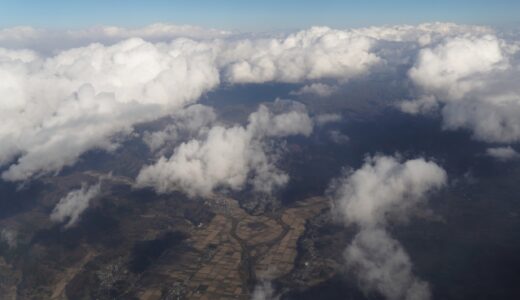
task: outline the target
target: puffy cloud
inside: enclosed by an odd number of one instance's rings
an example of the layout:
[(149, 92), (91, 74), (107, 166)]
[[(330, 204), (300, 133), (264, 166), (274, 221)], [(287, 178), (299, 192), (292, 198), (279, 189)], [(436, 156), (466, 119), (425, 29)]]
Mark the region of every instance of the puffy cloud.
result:
[(53, 210), (50, 216), (51, 221), (62, 222), (67, 221), (64, 228), (68, 228), (76, 224), (82, 214), (88, 207), (91, 200), (99, 195), (101, 190), (101, 183), (91, 186), (83, 184), (81, 188), (70, 192), (64, 197), (60, 199), (58, 203)]
[(458, 129), (463, 128), (471, 130), (476, 139), (491, 142), (501, 142), (506, 143), (520, 141), (520, 89), (515, 79), (520, 75), (520, 65), (516, 54), (519, 48), (516, 42), (503, 40), (493, 34), (473, 34), (465, 33), (455, 37), (446, 38), (437, 44), (423, 49), (419, 53), (417, 60), (409, 72), (410, 77), (423, 95), (416, 101), (406, 101), (401, 103), (401, 110), (414, 114), (428, 112), (441, 106), (444, 125), (445, 129)]
[(435, 43), (447, 37), (456, 36), (463, 34), (482, 34), (493, 33), (493, 30), (487, 27), (470, 25), (462, 25), (453, 23), (437, 22), (430, 23), (423, 23), (415, 26), (411, 25), (377, 26), (353, 29), (352, 31), (357, 34), (367, 36), (375, 39), (396, 42), (417, 42), (419, 45), (424, 46)]
[(353, 77), (366, 74), (371, 67), (380, 62), (380, 58), (371, 52), (374, 41), (368, 37), (354, 34), (349, 31), (334, 30), (326, 27), (313, 27), (313, 28), (292, 34), (284, 38), (248, 39), (229, 44), (223, 54), (221, 63), (226, 66), (224, 70), (227, 81), (238, 83), (259, 83), (272, 81), (293, 82), (325, 78), (331, 78), (343, 80), (347, 80)]
[(366, 291), (376, 290), (389, 299), (430, 299), (430, 293), (428, 284), (415, 277), (412, 271), (412, 265), (408, 256), (398, 241), (390, 237), (385, 228), (389, 222), (407, 222), (413, 210), (424, 204), (427, 194), (444, 186), (446, 182), (446, 172), (436, 164), (422, 159), (415, 159), (402, 162), (393, 157), (383, 156), (369, 157), (360, 169), (351, 172), (334, 183), (333, 206), (334, 212), (338, 214), (346, 224), (355, 224), (359, 227), (360, 231), (345, 251), (346, 267), (357, 276)]
[[(20, 26), (0, 29), (0, 46), (16, 49), (28, 48), (37, 50), (46, 53), (51, 53), (75, 47), (82, 47), (92, 43), (114, 44), (123, 40), (137, 37), (152, 42), (168, 42), (176, 38), (187, 38), (199, 40), (226, 39), (260, 39), (253, 35), (239, 34), (224, 30), (205, 28), (189, 25), (181, 25), (165, 23), (155, 23), (143, 27), (129, 28), (114, 26), (99, 26), (82, 29), (67, 30), (34, 28), (29, 26)], [(377, 40), (402, 42), (409, 41), (418, 41), (423, 46), (437, 41), (447, 36), (453, 36), (465, 33), (483, 34), (493, 32), (489, 27), (461, 25), (452, 23), (436, 23), (420, 24), (416, 26), (406, 25), (371, 27), (341, 30), (349, 34), (366, 37)], [(325, 27), (317, 27), (317, 29), (329, 29)]]
[[(0, 62), (5, 63), (7, 63), (15, 61), (19, 61), (23, 63), (29, 63), (37, 59), (38, 57), (37, 53), (33, 51), (25, 49), (23, 50), (12, 50), (8, 49), (0, 48)], [(8, 85), (5, 82), (4, 85)]]
[(292, 95), (306, 95), (324, 97), (328, 97), (335, 93), (337, 91), (337, 87), (321, 83), (311, 83), (313, 84), (306, 85), (299, 89), (299, 90), (291, 92)]
[(363, 289), (368, 290), (377, 290), (388, 299), (393, 300), (418, 300), (431, 299), (429, 284), (415, 277), (412, 271), (412, 264), (409, 257), (399, 242), (389, 236), (385, 230), (374, 228), (368, 228), (360, 231), (344, 252), (344, 256), (347, 268), (356, 273)]
[(264, 105), (260, 105), (258, 111), (249, 115), (249, 122), (247, 129), (253, 136), (266, 137), (283, 137), (291, 135), (301, 135), (308, 136), (312, 133), (313, 127), (313, 121), (308, 115), (304, 105), (298, 102), (287, 100), (277, 99), (271, 109), (277, 113), (273, 114), (268, 107)]
[(499, 160), (506, 161), (520, 158), (520, 153), (514, 150), (511, 146), (506, 146), (508, 147), (500, 147), (488, 148), (486, 151), (487, 155), (488, 155)]
[(414, 159), (401, 163), (395, 157), (381, 156), (376, 156), (368, 159), (361, 168), (341, 179), (336, 192), (335, 204), (338, 211), (347, 223), (353, 223), (369, 227), (378, 225), (385, 225), (390, 220), (406, 220), (409, 216), (411, 209), (423, 203), (426, 194), (430, 191), (443, 186), (446, 181), (446, 174), (444, 170), (434, 163), (419, 159)]
[[(366, 73), (371, 66), (378, 62), (379, 58), (370, 52), (372, 41), (367, 38), (352, 35), (347, 31), (339, 31), (326, 28), (312, 28), (281, 38), (258, 38), (250, 37), (198, 40), (177, 38), (167, 43), (152, 43), (137, 37), (105, 45), (97, 43), (82, 47), (65, 50), (49, 56), (34, 51), (0, 49), (0, 116), (3, 120), (0, 130), (0, 165), (8, 166), (1, 176), (5, 180), (24, 180), (50, 172), (57, 172), (65, 166), (72, 165), (86, 151), (97, 148), (111, 151), (118, 146), (115, 136), (122, 138), (133, 130), (135, 123), (151, 121), (172, 114), (195, 101), (204, 93), (216, 87), (221, 81), (221, 73), (229, 83), (245, 82), (294, 81), (331, 77), (343, 80)], [(141, 36), (150, 40), (167, 37), (204, 35), (208, 32), (188, 27), (158, 24), (138, 29), (107, 28), (70, 33), (80, 39), (83, 35), (93, 36), (104, 42), (99, 36), (114, 37), (115, 41), (131, 36)], [(15, 39), (27, 41), (49, 32), (24, 27), (2, 30), (1, 41), (5, 46)], [(175, 131), (172, 126), (161, 133), (146, 135), (147, 141), (152, 148), (160, 147)], [(264, 130), (292, 131), (293, 117), (299, 116), (294, 114), (283, 119), (273, 118), (276, 128), (264, 126)]]
[(191, 195), (204, 194), (209, 194), (216, 185), (226, 185), (233, 189), (237, 189), (245, 182), (248, 171), (247, 151), (248, 135), (243, 127), (233, 127), (228, 129), (218, 126), (210, 130), (205, 141), (194, 140), (181, 144), (170, 158), (161, 157), (155, 164), (142, 170), (137, 178), (137, 186), (154, 186), (158, 192), (168, 192), (174, 190), (182, 190)]
[[(397, 48), (408, 57), (416, 44), (427, 45), (420, 53), (409, 75), (420, 89), (436, 100), (402, 103), (403, 110), (416, 113), (433, 110), (441, 95), (457, 98), (456, 105), (445, 105), (442, 110), (446, 128), (474, 128), (476, 138), (494, 141), (517, 141), (520, 137), (520, 125), (516, 114), (520, 100), (518, 88), (512, 89), (514, 79), (502, 80), (507, 77), (518, 78), (518, 70), (511, 56), (516, 47), (494, 36), (485, 28), (438, 23), (414, 26), (376, 27), (348, 30), (336, 30), (325, 27), (315, 27), (281, 37), (259, 37), (251, 35), (230, 35), (225, 32), (164, 24), (132, 29), (112, 27), (101, 27), (67, 32), (43, 30), (26, 27), (3, 29), (0, 33), (0, 82), (0, 164), (3, 168), (2, 179), (7, 180), (24, 180), (50, 172), (57, 172), (65, 166), (72, 165), (85, 152), (92, 149), (114, 150), (136, 123), (152, 121), (173, 114), (196, 101), (205, 93), (217, 87), (221, 83), (310, 82), (328, 78), (342, 82), (366, 74), (375, 67), (389, 65)], [(154, 149), (174, 140), (180, 125), (176, 124), (162, 131), (145, 135), (146, 142)], [(329, 93), (331, 86), (311, 82), (301, 92)], [(480, 85), (500, 71), (501, 77), (484, 90)], [(63, 47), (41, 50), (37, 45), (44, 40)], [(12, 50), (20, 46), (27, 46), (34, 50)], [(480, 92), (481, 96), (472, 101), (467, 99)], [(425, 35), (429, 35), (428, 42), (420, 40)], [(77, 38), (79, 42), (70, 42), (70, 36)], [(478, 108), (473, 111), (471, 105), (476, 103)], [(92, 41), (102, 42), (87, 45)]]
[(288, 175), (279, 170), (275, 165), (277, 156), (266, 142), (266, 138), (273, 137), (283, 137), (291, 135), (309, 135), (312, 131), (312, 121), (306, 112), (294, 110), (274, 115), (266, 106), (261, 105), (258, 110), (250, 115), (247, 127), (236, 125), (228, 128), (218, 125), (211, 128), (205, 135), (203, 139), (193, 139), (178, 146), (170, 158), (162, 157), (154, 164), (143, 168), (137, 178), (136, 182), (138, 187), (149, 186), (154, 187), (159, 194), (179, 190), (191, 196), (209, 195), (217, 188), (224, 188), (235, 190), (243, 188), (246, 183), (251, 185), (255, 191), (269, 193), (287, 183)]
[[(333, 29), (326, 27), (315, 27), (297, 32), (281, 38), (247, 38), (222, 45), (225, 49), (220, 61), (223, 66), (225, 77), (228, 82), (242, 83), (278, 81), (285, 82), (297, 82), (327, 78), (343, 81), (367, 74), (372, 67), (388, 63), (386, 57), (390, 54), (393, 46), (388, 45), (393, 42), (400, 42), (399, 50), (407, 55), (410, 47), (407, 43), (425, 45), (432, 44), (444, 38), (455, 36), (464, 33), (482, 34), (493, 33), (489, 28), (474, 26), (465, 26), (449, 23), (427, 23), (416, 26), (390, 26), (340, 30)], [(314, 83), (306, 87), (308, 92), (325, 91), (324, 86)]]
[(0, 127), (0, 164), (6, 164), (16, 159), (2, 175), (5, 180), (23, 180), (42, 173), (59, 171), (63, 166), (73, 164), (82, 153), (94, 148), (110, 150), (117, 146), (112, 137), (117, 134), (130, 132), (135, 123), (153, 120), (173, 112), (196, 100), (205, 92), (218, 85), (220, 76), (214, 64), (212, 50), (204, 44), (188, 40), (177, 40), (169, 44), (152, 44), (139, 39), (131, 39), (108, 47), (97, 44), (65, 51), (51, 58), (43, 59), (30, 52), (22, 51), (2, 50), (0, 62), (0, 116), (3, 121)]
[(469, 98), (445, 105), (442, 110), (442, 114), (445, 128), (450, 129), (455, 129), (466, 128), (471, 130), (476, 139), (488, 142), (496, 142), (503, 143), (516, 142), (520, 141), (520, 101), (520, 93), (516, 94), (491, 96), (486, 98), (480, 96), (474, 96), (479, 98)]
[(231, 32), (220, 30), (203, 28), (189, 25), (179, 25), (163, 23), (156, 23), (144, 27), (134, 28), (128, 28), (112, 26), (99, 26), (76, 30), (40, 29), (27, 26), (22, 26), (0, 29), (0, 45), (7, 48), (18, 49), (30, 48), (46, 54), (50, 54), (75, 47), (83, 47), (93, 43), (102, 43), (106, 45), (114, 44), (130, 38), (139, 38), (151, 42), (169, 42), (176, 38), (187, 38), (199, 40), (209, 40), (217, 38), (224, 38), (232, 35)]

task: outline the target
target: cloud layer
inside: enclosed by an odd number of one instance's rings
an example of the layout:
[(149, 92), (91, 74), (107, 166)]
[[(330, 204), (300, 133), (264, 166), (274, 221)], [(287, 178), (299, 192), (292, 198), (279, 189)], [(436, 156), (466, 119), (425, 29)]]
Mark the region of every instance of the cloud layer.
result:
[(0, 51), (0, 94), (2, 98), (0, 113), (3, 121), (0, 131), (0, 163), (6, 164), (15, 160), (1, 178), (8, 180), (22, 180), (44, 172), (58, 171), (64, 166), (73, 164), (82, 153), (93, 148), (111, 150), (117, 146), (111, 138), (118, 133), (130, 132), (133, 124), (154, 119), (174, 111), (196, 100), (203, 93), (219, 84), (218, 70), (211, 63), (211, 49), (192, 41), (176, 41), (169, 44), (154, 45), (139, 39), (132, 39), (108, 47), (98, 44), (66, 51), (52, 58), (42, 59), (30, 52)]
[[(416, 114), (441, 109), (445, 129), (468, 128), (479, 140), (508, 143), (520, 141), (520, 91), (515, 79), (519, 77), (518, 42), (504, 39), (488, 28), (441, 23), (431, 23), (414, 26), (375, 27), (340, 30), (323, 27), (315, 27), (286, 35), (260, 36), (157, 23), (143, 28), (100, 27), (73, 31), (53, 31), (24, 27), (1, 29), (0, 34), (0, 161), (2, 179), (13, 181), (26, 180), (42, 174), (58, 172), (65, 166), (74, 164), (83, 153), (92, 149), (114, 150), (122, 139), (133, 131), (134, 125), (175, 114), (195, 102), (205, 93), (225, 84), (280, 82), (298, 83), (303, 87), (295, 92), (326, 96), (336, 91), (336, 85), (378, 71), (411, 65), (408, 75), (418, 100), (409, 100), (401, 104), (402, 110)], [(155, 150), (168, 141), (173, 142), (176, 129), (169, 127), (164, 132), (145, 136), (147, 143)], [(37, 46), (47, 40), (61, 47), (41, 49)]]
[(315, 27), (290, 35), (283, 39), (272, 39), (244, 40), (231, 43), (222, 56), (226, 79), (231, 82), (242, 83), (259, 83), (271, 81), (294, 82), (327, 78), (333, 78), (347, 80), (353, 77), (365, 74), (369, 68), (381, 60), (371, 51), (374, 41), (366, 36), (357, 35), (349, 31), (334, 30), (326, 27)]
[[(58, 171), (65, 166), (71, 165), (85, 152), (94, 148), (110, 151), (118, 146), (116, 137), (123, 137), (132, 131), (135, 124), (154, 120), (176, 112), (199, 99), (202, 94), (215, 88), (223, 81), (230, 83), (259, 83), (269, 81), (295, 82), (323, 78), (334, 78), (344, 80), (365, 74), (380, 59), (370, 51), (372, 44), (371, 39), (343, 31), (326, 28), (313, 28), (281, 38), (254, 38), (204, 39), (176, 38), (168, 42), (153, 43), (142, 38), (134, 38), (103, 44), (96, 43), (81, 47), (64, 50), (50, 56), (37, 51), (0, 47), (0, 116), (3, 120), (0, 130), (0, 164), (9, 167), (1, 174), (4, 180), (25, 180), (41, 174)], [(146, 28), (131, 30), (112, 28), (93, 34), (101, 40), (108, 35), (117, 36), (116, 41), (134, 35), (148, 38), (158, 35), (172, 38), (178, 33), (192, 38), (195, 34), (188, 29), (169, 28), (165, 25), (155, 25)], [(49, 35), (29, 28), (16, 28), (2, 31), (1, 41), (9, 46), (12, 40), (18, 39), (20, 43), (34, 40), (38, 34)], [(161, 143), (159, 136), (149, 137), (148, 143)]]
[(128, 28), (113, 26), (99, 26), (75, 30), (41, 29), (28, 26), (22, 26), (0, 29), (0, 46), (12, 49), (31, 49), (46, 54), (54, 54), (64, 50), (86, 46), (93, 43), (101, 43), (105, 45), (111, 45), (132, 38), (140, 38), (146, 41), (154, 43), (161, 42), (169, 42), (177, 38), (188, 38), (196, 40), (208, 40), (230, 36), (231, 32), (220, 30), (203, 28), (189, 25), (180, 25), (161, 23), (156, 23), (144, 27), (136, 28)]
[(333, 184), (333, 210), (347, 224), (356, 224), (360, 230), (344, 253), (347, 269), (358, 277), (363, 289), (367, 291), (377, 291), (390, 300), (405, 299), (430, 299), (430, 292), (428, 284), (414, 276), (411, 262), (407, 254), (399, 242), (391, 237), (385, 228), (390, 222), (406, 222), (417, 208), (425, 204), (428, 193), (444, 186), (446, 182), (446, 172), (436, 164), (422, 159), (415, 159), (402, 162), (397, 158), (386, 156), (377, 156), (368, 158), (362, 167), (345, 175)]

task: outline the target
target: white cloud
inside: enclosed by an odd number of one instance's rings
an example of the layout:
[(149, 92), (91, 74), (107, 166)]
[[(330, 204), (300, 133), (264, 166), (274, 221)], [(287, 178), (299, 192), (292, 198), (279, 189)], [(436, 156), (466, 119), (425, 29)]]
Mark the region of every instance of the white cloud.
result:
[(465, 33), (458, 36), (446, 38), (437, 44), (421, 50), (415, 63), (408, 73), (410, 77), (422, 94), (418, 101), (407, 101), (400, 104), (403, 111), (416, 114), (434, 110), (438, 107), (442, 107), (442, 113), (444, 128), (453, 130), (462, 128), (471, 130), (476, 139), (489, 142), (515, 142), (520, 140), (520, 88), (516, 80), (520, 75), (520, 65), (516, 54), (519, 48), (517, 42), (503, 40), (492, 34), (475, 34)]
[(500, 147), (488, 148), (486, 151), (487, 155), (488, 155), (499, 160), (505, 161), (509, 160), (518, 159), (520, 158), (520, 153), (514, 150), (511, 146), (506, 146), (508, 147)]
[(101, 183), (90, 186), (83, 184), (81, 188), (70, 192), (64, 197), (60, 199), (58, 203), (53, 210), (50, 216), (51, 221), (62, 222), (67, 221), (64, 228), (68, 228), (76, 224), (79, 220), (81, 215), (88, 207), (91, 200), (99, 195), (101, 190)]
[(161, 157), (156, 163), (143, 169), (137, 178), (137, 186), (153, 186), (158, 192), (163, 193), (178, 190), (187, 191), (189, 195), (209, 194), (215, 186), (220, 185), (228, 186), (232, 189), (237, 189), (242, 186), (246, 179), (248, 171), (248, 162), (247, 158), (248, 152), (248, 135), (244, 128), (240, 127), (225, 128), (217, 125), (209, 131), (205, 141), (194, 140), (181, 144), (170, 158)]
[[(1, 175), (4, 180), (24, 180), (47, 173), (57, 172), (65, 166), (74, 164), (81, 155), (91, 149), (113, 150), (119, 145), (115, 137), (123, 138), (132, 131), (135, 124), (154, 120), (170, 115), (195, 102), (205, 93), (215, 88), (221, 83), (305, 82), (329, 78), (340, 82), (368, 74), (374, 67), (391, 65), (395, 49), (401, 49), (401, 57), (413, 56), (415, 45), (426, 45), (410, 73), (410, 77), (422, 91), (436, 100), (402, 104), (403, 110), (416, 113), (435, 109), (435, 101), (445, 101), (440, 96), (452, 97), (457, 105), (444, 105), (443, 114), (446, 129), (472, 128), (477, 138), (492, 141), (516, 141), (520, 139), (520, 119), (516, 117), (520, 106), (520, 93), (513, 78), (518, 78), (518, 67), (512, 57), (515, 47), (496, 37), (487, 28), (438, 23), (415, 26), (378, 27), (349, 30), (336, 30), (325, 27), (315, 27), (281, 37), (256, 37), (252, 35), (234, 35), (219, 31), (165, 24), (156, 24), (141, 28), (102, 27), (63, 32), (21, 27), (0, 30), (0, 79), (0, 165), (6, 169)], [(174, 140), (175, 131), (172, 127), (145, 137), (153, 149)], [(306, 87), (322, 94), (330, 92), (329, 88), (316, 83)], [(498, 71), (500, 80), (490, 80)], [(12, 49), (28, 46), (34, 50)], [(59, 45), (51, 49), (45, 43)], [(41, 41), (46, 51), (38, 47)], [(387, 47), (390, 42), (400, 44)], [(481, 92), (481, 96), (467, 100)]]
[(249, 124), (245, 127), (237, 125), (228, 128), (218, 125), (211, 128), (202, 139), (193, 139), (180, 145), (170, 158), (162, 157), (154, 164), (143, 168), (137, 178), (136, 182), (138, 187), (149, 186), (154, 187), (159, 194), (177, 190), (182, 191), (191, 196), (209, 195), (217, 188), (236, 190), (243, 188), (246, 183), (251, 185), (256, 192), (270, 193), (288, 182), (288, 175), (279, 170), (275, 165), (277, 156), (264, 141), (270, 137), (283, 137), (291, 135), (309, 135), (312, 131), (313, 124), (306, 112), (294, 110), (274, 115), (266, 106), (261, 105), (257, 111), (249, 116)]
[(332, 78), (342, 80), (347, 80), (353, 77), (366, 74), (371, 67), (380, 62), (380, 58), (371, 52), (374, 41), (370, 38), (347, 31), (336, 30), (325, 27), (315, 27), (289, 35), (284, 38), (248, 39), (228, 44), (220, 62), (225, 66), (224, 71), (226, 80), (235, 83), (259, 83), (272, 81), (289, 82), (297, 82), (325, 78)]
[[(0, 164), (9, 168), (1, 174), (4, 180), (24, 180), (50, 172), (58, 172), (65, 166), (72, 165), (85, 152), (92, 149), (114, 150), (118, 145), (115, 136), (123, 137), (132, 131), (136, 123), (151, 121), (171, 114), (196, 101), (204, 93), (218, 86), (221, 74), (230, 83), (277, 81), (295, 81), (330, 77), (346, 80), (366, 73), (379, 59), (370, 52), (371, 40), (344, 32), (325, 28), (313, 28), (282, 38), (258, 38), (250, 37), (198, 40), (177, 38), (167, 43), (154, 43), (138, 38), (133, 38), (106, 45), (95, 43), (87, 46), (60, 51), (50, 56), (33, 51), (0, 49), (0, 116), (3, 121), (0, 127)], [(104, 28), (70, 33), (81, 39), (82, 35), (94, 36), (102, 41), (104, 36), (114, 36), (116, 41), (131, 36), (141, 36), (152, 41), (155, 37), (194, 36), (198, 29), (158, 24), (139, 29)], [(2, 45), (14, 39), (28, 41), (50, 33), (30, 28), (16, 28), (2, 31)], [(158, 147), (167, 140), (168, 131), (147, 138), (151, 146)], [(292, 121), (273, 118), (279, 129), (291, 131)]]
[(444, 186), (446, 179), (446, 172), (434, 163), (419, 159), (408, 160), (402, 163), (395, 158), (386, 156), (377, 156), (367, 159), (366, 163), (359, 169), (342, 179), (336, 191), (336, 210), (342, 214), (346, 222), (367, 226), (385, 225), (390, 220), (406, 220), (409, 216), (410, 210), (424, 202), (425, 196), (429, 191)]
[(328, 97), (335, 93), (337, 91), (337, 87), (321, 83), (311, 83), (313, 84), (306, 85), (299, 89), (299, 90), (291, 92), (292, 95), (298, 95), (296, 96), (307, 95), (323, 97)]
[(361, 287), (365, 290), (377, 290), (389, 300), (423, 300), (432, 298), (428, 283), (417, 278), (413, 275), (412, 264), (408, 255), (398, 241), (390, 237), (388, 233), (384, 230), (375, 228), (371, 228), (361, 230), (344, 252), (344, 256), (347, 268), (357, 274)]
[(470, 129), (476, 139), (488, 142), (508, 143), (520, 141), (520, 103), (520, 93), (501, 96), (500, 95), (484, 98), (482, 96), (471, 96), (466, 99), (445, 105), (442, 110), (442, 114), (445, 128), (453, 130), (463, 128)]
[(118, 146), (111, 138), (116, 134), (130, 132), (135, 123), (153, 120), (171, 113), (196, 100), (205, 92), (218, 85), (220, 76), (214, 64), (212, 50), (202, 43), (186, 40), (177, 40), (169, 44), (152, 44), (139, 39), (131, 39), (108, 47), (98, 44), (66, 51), (47, 59), (43, 59), (29, 52), (0, 51), (0, 116), (3, 120), (0, 129), (0, 164), (10, 163), (10, 167), (1, 175), (4, 180), (23, 180), (42, 173), (59, 171), (63, 166), (73, 164), (82, 153), (94, 148), (110, 150)]
[[(390, 42), (399, 42), (403, 44), (410, 43), (426, 45), (436, 42), (443, 38), (463, 33), (485, 34), (493, 32), (489, 28), (474, 26), (463, 26), (450, 23), (429, 23), (416, 26), (373, 27), (356, 29), (337, 30), (326, 27), (314, 27), (294, 33), (282, 38), (247, 38), (222, 45), (225, 49), (219, 63), (223, 66), (226, 81), (237, 83), (259, 83), (272, 81), (289, 82), (299, 82), (327, 78), (345, 81), (355, 77), (366, 75), (373, 67), (386, 63), (385, 58), (378, 55), (385, 55), (385, 51), (379, 51)], [(308, 89), (316, 91), (311, 84)]]
[(501, 42), (495, 35), (485, 35), (483, 36), (466, 36), (447, 39), (446, 41), (432, 48), (425, 48), (420, 51), (415, 66), (410, 69), (409, 74), (410, 78), (418, 85), (429, 92), (434, 92), (448, 99), (459, 99), (464, 96), (467, 92), (480, 87), (486, 83), (479, 76), (507, 68), (508, 64), (505, 54), (502, 48)]
[(440, 188), (446, 184), (446, 172), (436, 164), (422, 159), (415, 159), (402, 162), (393, 157), (383, 156), (376, 156), (367, 159), (362, 167), (345, 175), (333, 184), (334, 193), (333, 198), (333, 210), (347, 224), (356, 224), (360, 230), (353, 241), (347, 248), (344, 254), (348, 270), (357, 276), (366, 291), (376, 290), (390, 300), (405, 299), (431, 299), (428, 284), (415, 277), (412, 271), (412, 265), (408, 256), (398, 241), (390, 237), (385, 228), (389, 222), (407, 222), (415, 209), (425, 204), (426, 196), (432, 191)]
[[(116, 43), (129, 38), (141, 38), (150, 42), (168, 42), (177, 38), (187, 38), (199, 40), (226, 39), (251, 39), (260, 40), (258, 36), (232, 32), (224, 30), (187, 25), (183, 25), (164, 23), (155, 23), (142, 27), (129, 28), (114, 26), (98, 26), (81, 29), (71, 29), (67, 30), (34, 28), (29, 26), (20, 26), (0, 29), (0, 45), (7, 48), (18, 49), (28, 48), (50, 54), (74, 47), (81, 47), (98, 42), (107, 45)], [(415, 26), (405, 25), (370, 27), (341, 30), (335, 30), (357, 36), (367, 37), (371, 39), (398, 42), (405, 42), (409, 41), (418, 42), (423, 46), (434, 43), (443, 38), (468, 33), (478, 34), (493, 33), (489, 27), (461, 25), (452, 23), (437, 23), (426, 23)], [(323, 30), (333, 30), (325, 27), (316, 27), (316, 31)]]
[(291, 135), (302, 135), (307, 136), (311, 134), (313, 129), (313, 124), (312, 120), (308, 115), (304, 105), (298, 102), (286, 100), (277, 99), (271, 109), (278, 113), (275, 114), (271, 113), (270, 109), (264, 105), (260, 105), (258, 111), (249, 115), (249, 122), (247, 129), (252, 135), (262, 137), (283, 137)]
[(190, 25), (181, 25), (162, 23), (155, 23), (144, 27), (136, 28), (127, 28), (112, 26), (107, 26), (95, 27), (84, 30), (75, 31), (73, 30), (68, 32), (71, 37), (89, 38), (93, 40), (99, 39), (104, 37), (111, 38), (116, 38), (121, 40), (135, 37), (139, 37), (147, 40), (156, 41), (168, 41), (172, 39), (181, 37), (185, 38), (200, 39), (211, 39), (224, 37), (233, 34), (229, 31), (206, 28)]

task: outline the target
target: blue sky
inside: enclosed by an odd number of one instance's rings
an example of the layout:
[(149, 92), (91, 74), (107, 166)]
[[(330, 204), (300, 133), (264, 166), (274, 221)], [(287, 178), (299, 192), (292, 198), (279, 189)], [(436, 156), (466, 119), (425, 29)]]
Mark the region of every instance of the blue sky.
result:
[(77, 28), (98, 25), (113, 25), (135, 27), (157, 22), (165, 22), (179, 24), (188, 24), (226, 29), (245, 30), (295, 29), (315, 25), (326, 25), (334, 27), (354, 27), (372, 25), (397, 24), (413, 24), (431, 21), (450, 21), (460, 23), (500, 26), (518, 26), (520, 22), (520, 0), (496, 0), (492, 1), (474, 0), (451, 1), (447, 0), (425, 1), (396, 0), (392, 1), (375, 0), (371, 1), (365, 0), (348, 1), (332, 0), (328, 1), (288, 0), (241, 1), (235, 0), (172, 0), (168, 1), (102, 0), (75, 1), (71, 0), (0, 0), (0, 27), (9, 27), (19, 25), (27, 25), (50, 28)]

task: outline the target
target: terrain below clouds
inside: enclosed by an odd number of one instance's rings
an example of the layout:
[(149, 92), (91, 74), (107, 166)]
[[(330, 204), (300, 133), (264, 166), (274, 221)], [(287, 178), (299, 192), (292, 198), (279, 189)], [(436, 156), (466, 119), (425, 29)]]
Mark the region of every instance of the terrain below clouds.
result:
[(340, 29), (314, 27), (289, 33), (252, 34), (159, 23), (141, 28), (103, 27), (69, 30), (56, 30), (21, 27), (0, 29), (0, 294), (12, 299), (171, 299), (175, 298), (302, 299), (518, 299), (520, 292), (516, 286), (519, 220), (520, 138), (520, 41), (517, 36), (487, 27), (444, 23)]

